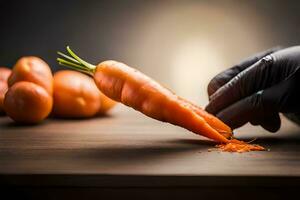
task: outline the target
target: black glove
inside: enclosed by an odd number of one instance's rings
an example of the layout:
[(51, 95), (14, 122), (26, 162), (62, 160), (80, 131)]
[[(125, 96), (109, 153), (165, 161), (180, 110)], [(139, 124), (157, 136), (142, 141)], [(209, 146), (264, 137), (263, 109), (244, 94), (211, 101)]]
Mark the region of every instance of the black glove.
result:
[(280, 50), (277, 48), (266, 51), (246, 60), (239, 64), (219, 74), (211, 80), (208, 86), (209, 103), (206, 108), (207, 112), (213, 113), (232, 128), (237, 128), (248, 122), (254, 125), (260, 125), (268, 131), (275, 132), (280, 128), (280, 123), (279, 112), (294, 116), (300, 116), (300, 46), (296, 46)]

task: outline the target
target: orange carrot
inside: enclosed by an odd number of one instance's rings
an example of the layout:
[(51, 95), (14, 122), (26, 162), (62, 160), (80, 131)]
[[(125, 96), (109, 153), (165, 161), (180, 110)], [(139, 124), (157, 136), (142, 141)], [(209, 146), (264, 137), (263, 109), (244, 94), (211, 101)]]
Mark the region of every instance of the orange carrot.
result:
[(115, 106), (117, 102), (116, 102), (104, 95), (105, 94), (100, 93), (100, 95), (101, 105), (99, 110), (97, 114), (100, 116), (100, 115), (104, 115), (105, 114)]
[(182, 102), (184, 103), (191, 109), (200, 116), (202, 116), (208, 124), (216, 130), (221, 133), (227, 138), (231, 137), (232, 135), (232, 133), (231, 128), (224, 123), (219, 119), (211, 114), (207, 112), (198, 106), (189, 101), (179, 97)]
[(4, 114), (3, 103), (5, 95), (6, 91), (7, 93), (8, 88), (8, 84), (7, 82), (9, 77), (11, 73), (11, 70), (8, 68), (4, 67), (0, 67), (0, 115)]
[(18, 60), (14, 66), (12, 70), (12, 74), (10, 76), (8, 80), (8, 84), (10, 88), (15, 82), (26, 81), (34, 83), (42, 87), (51, 95), (52, 95), (53, 91), (53, 78), (51, 70), (48, 64), (40, 58), (38, 57), (33, 56), (29, 56), (27, 57), (23, 57)]
[(6, 67), (0, 67), (0, 82), (5, 81), (3, 82), (7, 82), (9, 77), (11, 74), (11, 69), (10, 69)]
[(58, 52), (64, 59), (60, 58), (57, 59), (60, 65), (64, 65), (93, 76), (96, 84), (100, 91), (108, 97), (116, 101), (120, 102), (141, 112), (149, 117), (183, 127), (191, 131), (219, 142), (226, 143), (230, 141), (226, 138), (232, 135), (231, 129), (220, 120), (207, 113), (203, 110), (186, 101), (174, 94), (174, 93), (140, 72), (122, 63), (115, 61), (106, 61), (102, 62), (96, 66), (88, 63), (81, 59), (67, 46), (67, 50), (72, 57), (66, 55), (62, 53)]
[(53, 98), (54, 102), (53, 107), (53, 114), (58, 117), (65, 118), (88, 118), (96, 115), (102, 106), (101, 103), (101, 93), (96, 86), (92, 78), (84, 74), (80, 73), (76, 71), (66, 70), (62, 70), (54, 73), (54, 89)]
[(3, 104), (4, 105), (4, 109), (8, 116), (16, 122), (20, 123), (31, 124), (35, 124), (40, 122), (46, 118), (50, 114), (52, 107), (53, 102), (52, 97), (44, 88), (34, 83), (25, 81), (21, 81), (16, 83), (6, 92)]
[(35, 124), (40, 122), (44, 119), (50, 114), (52, 107), (53, 101), (52, 97), (53, 91), (53, 78), (51, 70), (49, 66), (46, 62), (39, 58), (34, 56), (29, 56), (20, 58), (13, 67), (12, 72), (8, 79), (8, 84), (9, 88), (5, 95), (3, 104), (6, 114), (15, 121), (19, 123)]

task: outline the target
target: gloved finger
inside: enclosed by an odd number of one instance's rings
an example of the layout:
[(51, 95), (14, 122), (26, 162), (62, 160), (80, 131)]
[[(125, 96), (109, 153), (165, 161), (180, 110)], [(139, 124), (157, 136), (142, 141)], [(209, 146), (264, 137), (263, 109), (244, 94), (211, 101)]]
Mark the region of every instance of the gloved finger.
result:
[(281, 125), (281, 121), (278, 113), (272, 113), (268, 114), (264, 114), (263, 116), (255, 118), (249, 121), (253, 125), (259, 125), (261, 126), (268, 131), (273, 132), (274, 132), (278, 131)]
[(292, 73), (282, 81), (263, 91), (263, 100), (265, 109), (269, 110), (273, 110), (277, 112), (290, 113), (300, 113), (300, 105), (299, 101), (300, 87), (300, 66), (298, 66), (294, 71), (293, 73)]
[[(211, 99), (209, 103), (206, 107), (207, 111), (213, 114), (217, 113), (223, 109), (240, 100), (255, 93), (256, 92), (264, 89), (270, 86), (273, 82), (269, 80), (273, 78), (272, 76), (274, 75), (272, 71), (273, 60), (272, 56), (268, 55), (262, 59), (246, 69), (241, 72), (228, 82), (220, 88), (212, 95), (211, 94)], [(280, 73), (278, 69), (276, 73)]]
[(276, 132), (280, 129), (281, 123), (281, 121), (278, 113), (273, 113), (275, 114), (267, 115), (262, 119), (262, 120), (259, 125), (260, 125), (265, 129), (270, 132)]
[(251, 96), (245, 98), (227, 107), (221, 111), (216, 114), (216, 116), (233, 129), (240, 127), (248, 122), (252, 121), (254, 119), (259, 118), (263, 115), (263, 111), (261, 99), (261, 92), (259, 92)]
[(276, 132), (280, 127), (281, 122), (278, 112), (289, 113), (300, 113), (299, 95), (300, 93), (300, 67), (298, 66), (284, 80), (263, 91), (262, 94), (262, 99), (261, 101), (263, 106), (266, 113), (273, 111), (273, 117), (266, 117), (261, 121), (260, 125), (267, 130), (272, 132)]
[(269, 112), (264, 109), (263, 97), (262, 96), (263, 92), (260, 91), (233, 104), (219, 112), (216, 116), (224, 122), (234, 129), (240, 127), (248, 122), (251, 122), (256, 125), (260, 124), (267, 129), (273, 131), (277, 131), (280, 126), (280, 122), (278, 122), (278, 117), (272, 113), (274, 112)]
[(239, 73), (245, 69), (252, 65), (264, 57), (270, 54), (279, 50), (281, 48), (279, 47), (274, 47), (276, 48), (272, 48), (263, 52), (261, 52), (244, 60), (240, 63), (220, 73), (213, 78), (208, 85), (207, 90), (209, 97), (214, 93), (221, 87), (229, 81)]

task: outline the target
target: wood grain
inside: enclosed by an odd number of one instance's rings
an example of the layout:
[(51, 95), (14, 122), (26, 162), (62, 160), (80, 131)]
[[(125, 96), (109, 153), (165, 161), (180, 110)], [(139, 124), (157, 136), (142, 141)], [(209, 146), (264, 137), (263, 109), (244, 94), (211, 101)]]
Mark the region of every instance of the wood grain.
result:
[[(107, 185), (111, 186), (138, 186), (142, 184), (168, 186), (184, 185), (188, 186), (205, 184), (216, 185), (244, 184), (249, 185), (280, 183), (298, 185), (300, 174), (300, 138), (299, 127), (285, 120), (281, 131), (275, 134), (267, 133), (260, 128), (247, 126), (236, 131), (236, 135), (242, 139), (249, 140), (258, 137), (256, 142), (271, 150), (263, 152), (253, 152), (241, 154), (237, 153), (229, 153), (207, 150), (214, 147), (214, 143), (181, 128), (175, 126), (150, 119), (132, 110), (122, 107), (117, 107), (109, 116), (83, 120), (69, 120), (49, 119), (37, 126), (19, 126), (15, 124), (7, 117), (0, 117), (0, 183), (4, 183), (41, 185), (45, 184), (72, 185), (103, 186)], [(44, 175), (44, 181), (36, 181), (39, 175)], [(290, 178), (285, 181), (282, 177)], [(149, 181), (140, 181), (147, 179), (148, 176)], [(208, 182), (209, 177), (214, 178)], [(260, 177), (270, 177), (265, 179)]]

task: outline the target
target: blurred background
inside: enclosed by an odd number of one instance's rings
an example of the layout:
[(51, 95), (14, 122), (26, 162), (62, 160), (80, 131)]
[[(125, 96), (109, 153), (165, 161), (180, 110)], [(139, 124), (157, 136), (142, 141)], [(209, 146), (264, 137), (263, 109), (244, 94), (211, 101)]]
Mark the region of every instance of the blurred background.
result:
[(300, 44), (300, 1), (292, 0), (288, 1), (264, 0), (230, 0), (158, 1), (135, 0), (87, 1), (56, 1), (0, 1), (0, 65), (12, 67), (15, 62), (19, 57), (27, 55), (36, 55), (46, 60), (54, 71), (61, 69), (55, 62), (57, 50), (63, 51), (66, 45), (70, 45), (78, 54), (88, 61), (95, 64), (106, 59), (113, 59), (124, 62), (138, 69), (157, 80), (180, 95), (193, 101), (203, 106), (207, 103), (206, 87), (209, 81), (214, 75), (256, 52), (278, 45), (287, 46)]

